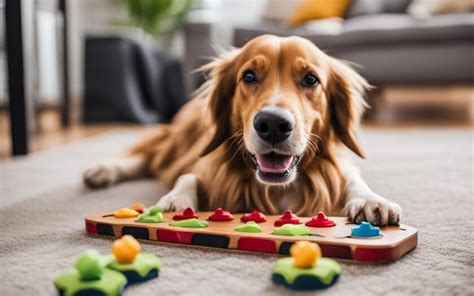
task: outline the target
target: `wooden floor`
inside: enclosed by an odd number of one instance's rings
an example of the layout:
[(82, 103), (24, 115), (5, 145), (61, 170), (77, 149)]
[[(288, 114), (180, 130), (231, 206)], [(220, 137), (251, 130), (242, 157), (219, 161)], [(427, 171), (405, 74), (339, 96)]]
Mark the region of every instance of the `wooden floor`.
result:
[[(59, 113), (55, 110), (47, 110), (39, 113), (36, 123), (36, 132), (32, 134), (30, 148), (32, 152), (42, 151), (86, 138), (95, 136), (107, 132), (126, 128), (129, 129), (144, 130), (148, 128), (142, 125), (117, 123), (86, 125), (73, 124), (72, 126), (66, 129), (60, 127), (60, 122)], [(441, 121), (438, 117), (433, 119), (433, 113), (425, 114), (414, 114), (416, 120), (410, 119), (397, 120), (389, 119), (372, 119), (364, 123), (364, 128), (386, 128), (391, 129), (422, 128), (455, 127), (472, 128), (471, 122), (464, 119), (460, 120), (458, 116), (452, 116), (444, 117)], [(0, 111), (0, 159), (6, 159), (11, 157), (10, 154), (11, 149), (10, 136), (9, 117), (7, 111)]]
[[(86, 138), (95, 136), (102, 133), (126, 128), (129, 129), (144, 129), (142, 125), (114, 123), (89, 125), (84, 125), (74, 124), (70, 127), (66, 129), (60, 127), (60, 120), (58, 112), (52, 110), (41, 112), (36, 122), (37, 129), (31, 136), (30, 150), (33, 152), (41, 151), (76, 141)], [(1, 110), (0, 115), (0, 159), (9, 158), (11, 149), (10, 132), (9, 117), (7, 112)]]

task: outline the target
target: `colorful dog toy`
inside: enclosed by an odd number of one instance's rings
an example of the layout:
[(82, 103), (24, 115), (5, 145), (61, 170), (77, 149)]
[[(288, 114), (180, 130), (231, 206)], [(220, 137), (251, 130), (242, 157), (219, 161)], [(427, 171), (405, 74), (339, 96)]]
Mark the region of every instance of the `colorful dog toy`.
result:
[(60, 295), (121, 295), (123, 290), (127, 283), (127, 280), (125, 276), (119, 272), (109, 269), (105, 267), (108, 263), (109, 258), (102, 256), (95, 250), (88, 250), (80, 255), (75, 264), (75, 268), (67, 271), (55, 279), (54, 284)]
[(278, 259), (273, 266), (272, 273), (272, 279), (274, 283), (281, 285), (293, 290), (316, 290), (326, 288), (334, 284), (339, 278), (341, 271), (341, 266), (335, 261), (331, 259), (321, 257), (321, 250), (317, 244), (306, 241), (298, 241), (290, 249), (290, 253), (292, 257)]
[(149, 280), (158, 277), (160, 266), (158, 259), (152, 254), (140, 253), (142, 247), (132, 236), (126, 235), (114, 242), (112, 246), (112, 251), (113, 255), (100, 255), (98, 251), (94, 250), (88, 250), (79, 256), (75, 264), (75, 268), (67, 271), (55, 279), (54, 284), (60, 295), (79, 295), (83, 296), (92, 295), (121, 295), (126, 286), (135, 283)]
[(160, 261), (152, 254), (140, 253), (141, 247), (137, 240), (130, 235), (126, 235), (115, 241), (112, 246), (112, 251), (114, 258), (114, 260), (106, 266), (109, 268), (122, 273), (127, 279), (129, 284), (146, 281), (158, 277), (160, 268)]

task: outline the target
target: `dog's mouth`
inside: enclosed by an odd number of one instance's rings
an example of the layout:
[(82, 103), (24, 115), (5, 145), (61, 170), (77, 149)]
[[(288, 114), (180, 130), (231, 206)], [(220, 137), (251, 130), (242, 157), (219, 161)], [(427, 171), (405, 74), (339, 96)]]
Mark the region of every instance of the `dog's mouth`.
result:
[(296, 167), (300, 160), (300, 156), (285, 155), (273, 152), (263, 155), (255, 155), (254, 158), (257, 168), (257, 177), (260, 181), (264, 183), (275, 184), (282, 184), (287, 183), (292, 181), (296, 175)]

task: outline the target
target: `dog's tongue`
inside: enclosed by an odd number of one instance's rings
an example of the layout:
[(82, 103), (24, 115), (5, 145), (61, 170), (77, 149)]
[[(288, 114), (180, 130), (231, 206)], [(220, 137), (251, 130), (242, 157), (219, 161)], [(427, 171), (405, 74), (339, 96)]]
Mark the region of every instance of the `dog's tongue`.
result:
[(283, 173), (287, 171), (293, 159), (293, 156), (279, 155), (273, 153), (266, 155), (257, 155), (256, 160), (259, 166), (260, 171), (264, 173), (275, 173), (279, 174)]

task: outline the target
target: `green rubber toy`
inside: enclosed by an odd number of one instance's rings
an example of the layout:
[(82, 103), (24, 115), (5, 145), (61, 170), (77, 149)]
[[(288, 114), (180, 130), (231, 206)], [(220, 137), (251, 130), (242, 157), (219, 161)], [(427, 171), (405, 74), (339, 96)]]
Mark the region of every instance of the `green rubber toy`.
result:
[(103, 266), (101, 266), (100, 255), (98, 251), (90, 249), (92, 250), (86, 250), (77, 260), (75, 264), (76, 269), (80, 275), (80, 279), (84, 281), (91, 280), (97, 280), (101, 278), (103, 270)]
[(120, 264), (114, 260), (106, 266), (111, 269), (119, 272), (123, 274), (127, 279), (129, 284), (146, 281), (150, 279), (158, 277), (160, 269), (160, 263), (158, 259), (155, 255), (147, 253), (138, 254), (133, 263), (127, 264)]
[(119, 272), (105, 268), (105, 265), (110, 264), (111, 256), (101, 256), (96, 250), (87, 250), (76, 260), (75, 268), (67, 271), (55, 279), (54, 284), (60, 295), (92, 294), (97, 295), (121, 295), (122, 292), (127, 283), (126, 277)]
[(234, 228), (234, 231), (239, 232), (255, 233), (259, 233), (263, 231), (262, 230), (260, 226), (254, 221), (248, 221), (246, 224), (242, 225), (240, 225)]
[(275, 228), (272, 232), (272, 234), (278, 235), (289, 236), (307, 236), (311, 234), (309, 230), (306, 226), (299, 224), (284, 224), (283, 226)]
[(204, 228), (208, 227), (208, 223), (206, 221), (198, 220), (195, 218), (191, 219), (173, 222), (168, 225), (178, 227), (193, 228)]
[(341, 266), (334, 260), (327, 258), (319, 258), (317, 262), (313, 267), (307, 268), (299, 268), (294, 265), (294, 260), (291, 256), (286, 258), (278, 259), (273, 266), (272, 271), (273, 280), (276, 284), (280, 284), (294, 290), (315, 290), (327, 288), (335, 283), (338, 279), (341, 273)]

